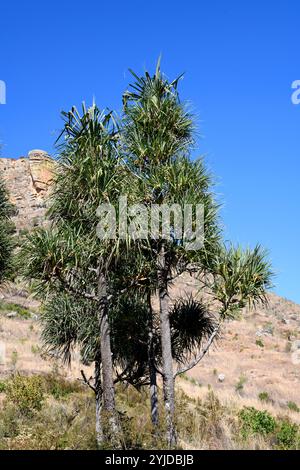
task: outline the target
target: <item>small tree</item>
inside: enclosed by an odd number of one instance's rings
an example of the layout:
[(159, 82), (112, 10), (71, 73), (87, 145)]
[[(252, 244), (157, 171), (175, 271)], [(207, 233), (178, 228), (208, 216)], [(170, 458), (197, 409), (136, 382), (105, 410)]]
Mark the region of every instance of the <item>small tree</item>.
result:
[[(139, 389), (145, 386), (154, 387), (151, 379), (152, 367), (155, 372), (161, 368), (161, 350), (159, 338), (159, 329), (156, 325), (152, 325), (152, 318), (147, 300), (138, 293), (131, 292), (114, 297), (110, 305), (110, 328), (115, 378), (114, 382), (125, 382)], [(80, 347), (81, 359), (84, 364), (95, 363), (95, 376), (87, 379), (82, 371), (83, 381), (97, 394), (97, 382), (98, 366), (97, 360), (99, 349), (99, 339), (97, 327), (97, 320), (93, 314), (95, 307), (94, 301), (86, 299), (81, 299), (65, 293), (58, 294), (46, 303), (41, 314), (42, 338), (47, 352), (60, 356), (65, 362), (70, 362), (72, 349), (76, 346)], [(178, 365), (185, 363), (187, 359), (209, 336), (214, 331), (215, 323), (214, 318), (202, 303), (189, 298), (185, 301), (181, 300), (175, 303), (170, 315), (170, 321), (172, 333), (172, 350), (174, 359)], [(158, 398), (156, 393), (151, 393), (152, 400), (157, 399), (151, 402), (151, 417), (154, 425), (158, 425)], [(152, 357), (149, 357), (149, 336), (152, 341)]]
[[(193, 142), (193, 118), (180, 101), (177, 88), (179, 79), (169, 82), (162, 73), (158, 62), (154, 76), (147, 73), (140, 77), (133, 73), (136, 81), (123, 96), (124, 110), (123, 142), (128, 166), (136, 177), (137, 199), (146, 204), (161, 208), (164, 204), (170, 207), (177, 205), (182, 215), (186, 204), (193, 206), (202, 205), (203, 209), (204, 235), (203, 247), (190, 250), (186, 248), (187, 234), (177, 235), (173, 216), (167, 221), (161, 218), (158, 210), (158, 226), (163, 225), (159, 236), (149, 236), (148, 244), (143, 250), (145, 257), (154, 260), (155, 266), (152, 265), (149, 302), (151, 305), (151, 296), (158, 295), (163, 385), (167, 424), (167, 440), (170, 447), (176, 445), (175, 410), (175, 392), (174, 381), (176, 376), (192, 367), (203, 357), (221, 329), (218, 321), (208, 336), (208, 342), (204, 349), (200, 347), (207, 330), (195, 330), (195, 334), (186, 335), (186, 350), (192, 354), (197, 340), (201, 358), (195, 357), (192, 362), (175, 372), (173, 368), (175, 356), (174, 340), (171, 323), (172, 311), (178, 313), (178, 306), (171, 308), (169, 297), (169, 288), (176, 277), (185, 271), (196, 272), (202, 279), (211, 278), (215, 283), (210, 284), (208, 288), (214, 299), (220, 301), (221, 306), (218, 315), (223, 319), (235, 308), (241, 308), (247, 300), (254, 302), (265, 299), (265, 290), (268, 286), (270, 274), (264, 254), (257, 248), (253, 253), (222, 249), (217, 214), (217, 207), (211, 189), (211, 179), (202, 160), (191, 160), (189, 156)], [(193, 305), (185, 307), (181, 306), (181, 315), (178, 319), (177, 333), (184, 332), (184, 313), (193, 312)], [(229, 280), (224, 278), (223, 269), (228, 272)], [(153, 374), (153, 384), (155, 387), (155, 374)], [(186, 362), (186, 354), (181, 361)], [(164, 226), (167, 222), (167, 232)]]
[(96, 371), (96, 417), (98, 443), (102, 444), (103, 437), (100, 417), (101, 397), (103, 402), (102, 413), (108, 426), (105, 438), (117, 445), (118, 439), (119, 427), (115, 406), (115, 399), (109, 316), (109, 297), (113, 294), (110, 290), (112, 276), (118, 265), (118, 246), (110, 240), (100, 242), (96, 229), (98, 222), (97, 209), (101, 203), (112, 203), (116, 202), (123, 181), (116, 144), (116, 130), (111, 113), (101, 113), (95, 105), (88, 109), (83, 105), (82, 115), (74, 108), (68, 113), (63, 113), (64, 127), (60, 137), (59, 156), (52, 197), (52, 202), (49, 212), (52, 223), (50, 230), (38, 230), (29, 236), (23, 247), (21, 255), (24, 275), (28, 278), (38, 279), (37, 290), (40, 294), (48, 293), (48, 298), (63, 292), (81, 299), (93, 301), (93, 314), (97, 324), (99, 350), (95, 359)]
[[(147, 71), (141, 78), (134, 74), (136, 81), (124, 95), (124, 120), (123, 141), (129, 167), (136, 176), (138, 197), (143, 203), (160, 207), (164, 204), (171, 206), (175, 204), (183, 211), (185, 204), (196, 205), (203, 205), (206, 234), (206, 245), (215, 243), (218, 238), (218, 231), (216, 215), (216, 207), (210, 189), (210, 178), (201, 160), (193, 161), (189, 160), (189, 153), (193, 140), (193, 121), (185, 106), (180, 102), (177, 87), (179, 79), (170, 82), (161, 74), (159, 61), (154, 75), (150, 76)], [(162, 369), (167, 426), (167, 441), (171, 447), (176, 443), (176, 433), (174, 421), (175, 405), (175, 397), (172, 346), (172, 338), (170, 322), (169, 287), (176, 275), (185, 270), (189, 263), (189, 258), (184, 247), (186, 234), (175, 235), (174, 225), (170, 219), (170, 227), (166, 237), (150, 237), (149, 243), (150, 257), (155, 260), (156, 277), (153, 291), (158, 294), (162, 361)], [(160, 214), (158, 214), (158, 224), (160, 219)], [(163, 227), (166, 221), (162, 220)]]
[[(37, 291), (46, 297), (43, 337), (49, 347), (58, 350), (67, 358), (74, 344), (81, 346), (83, 361), (95, 363), (95, 379), (92, 387), (96, 395), (96, 431), (99, 444), (103, 443), (102, 417), (108, 418), (108, 435), (113, 445), (117, 445), (119, 428), (115, 405), (114, 383), (120, 380), (126, 380), (136, 386), (150, 385), (152, 422), (156, 426), (158, 422), (157, 372), (162, 375), (167, 427), (166, 437), (169, 447), (176, 445), (175, 406), (175, 377), (193, 367), (203, 358), (218, 335), (223, 321), (245, 306), (266, 300), (266, 290), (270, 284), (271, 271), (261, 247), (246, 251), (222, 245), (216, 204), (212, 190), (212, 182), (202, 159), (192, 160), (190, 154), (193, 138), (193, 119), (180, 101), (177, 88), (178, 79), (170, 82), (161, 74), (159, 62), (155, 74), (139, 77), (134, 74), (136, 81), (124, 96), (124, 117), (121, 128), (117, 128), (110, 113), (104, 115), (94, 106), (80, 114), (76, 109), (64, 114), (65, 124), (63, 128), (59, 162), (50, 211), (52, 222), (50, 230), (38, 230), (29, 236), (21, 252), (25, 276), (38, 280)], [(99, 240), (96, 228), (98, 223), (97, 208), (102, 203), (114, 206), (117, 213), (120, 195), (127, 195), (131, 202), (157, 208), (158, 234), (153, 232), (153, 226), (142, 240), (130, 235), (126, 239), (110, 237)], [(205, 238), (202, 245), (189, 250), (186, 242), (190, 242), (190, 234), (176, 231), (174, 215), (169, 215), (167, 230), (160, 210), (163, 205), (176, 205), (182, 215), (186, 204), (193, 207), (202, 206)], [(193, 299), (177, 299), (174, 305), (170, 301), (170, 287), (176, 278), (185, 271), (196, 275), (202, 284), (202, 292), (212, 297), (212, 303)], [(158, 299), (158, 316), (153, 306)], [(90, 381), (83, 377), (86, 383), (92, 385)]]

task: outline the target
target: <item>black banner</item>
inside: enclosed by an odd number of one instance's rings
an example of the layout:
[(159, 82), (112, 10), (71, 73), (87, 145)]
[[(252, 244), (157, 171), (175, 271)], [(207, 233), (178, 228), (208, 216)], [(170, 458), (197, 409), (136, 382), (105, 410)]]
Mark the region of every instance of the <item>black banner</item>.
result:
[(163, 468), (167, 469), (176, 468), (181, 469), (204, 468), (208, 465), (219, 465), (221, 469), (226, 465), (230, 464), (232, 468), (238, 468), (239, 470), (246, 465), (257, 465), (268, 466), (272, 465), (272, 469), (290, 463), (295, 459), (299, 458), (299, 454), (294, 451), (176, 451), (144, 451), (130, 450), (128, 451), (4, 451), (0, 452), (0, 460), (3, 468), (4, 463), (11, 465), (22, 465), (22, 470), (36, 465), (41, 470), (41, 465), (54, 465), (56, 470), (61, 467), (84, 468), (93, 463), (97, 468), (100, 466), (108, 469), (113, 468), (128, 468), (133, 469), (150, 468)]

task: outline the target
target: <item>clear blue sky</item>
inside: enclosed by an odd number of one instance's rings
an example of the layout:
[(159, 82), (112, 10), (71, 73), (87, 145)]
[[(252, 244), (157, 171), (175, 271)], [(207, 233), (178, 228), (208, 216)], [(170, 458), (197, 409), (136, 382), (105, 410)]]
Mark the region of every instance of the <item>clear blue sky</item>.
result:
[(84, 100), (90, 103), (94, 94), (99, 106), (120, 109), (122, 93), (130, 79), (128, 66), (141, 73), (146, 66), (150, 70), (161, 52), (163, 57), (162, 68), (171, 79), (182, 72), (186, 73), (181, 88), (183, 98), (190, 100), (197, 115), (201, 134), (198, 153), (205, 153), (208, 165), (217, 177), (217, 190), (224, 202), (223, 215), (226, 236), (236, 242), (252, 246), (258, 241), (268, 248), (277, 276), (275, 280), (278, 293), (300, 303), (299, 273), (300, 261), (299, 239), (300, 235), (299, 200), (300, 158), (300, 107), (291, 104), (291, 83), (300, 78), (299, 33), (300, 4), (298, 0), (254, 1), (189, 0), (185, 1), (81, 1), (30, 1), (2, 0), (0, 8), (0, 79), (7, 83), (7, 104), (0, 106), (0, 139), (6, 144), (2, 156), (15, 157), (26, 154), (30, 149), (41, 148), (52, 152), (54, 140), (60, 127), (60, 111)]

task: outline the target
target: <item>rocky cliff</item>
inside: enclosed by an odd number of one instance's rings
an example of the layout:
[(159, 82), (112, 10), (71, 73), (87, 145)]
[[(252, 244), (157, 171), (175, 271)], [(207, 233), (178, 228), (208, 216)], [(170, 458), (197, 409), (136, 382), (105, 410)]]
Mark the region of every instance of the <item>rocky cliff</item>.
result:
[(51, 181), (53, 176), (54, 162), (48, 154), (41, 150), (31, 150), (27, 157), (23, 157), (18, 159), (0, 158), (0, 175), (3, 177), (12, 202), (15, 206), (16, 210), (14, 221), (17, 231), (28, 229), (45, 224), (45, 214), (47, 207), (47, 197), (49, 193)]

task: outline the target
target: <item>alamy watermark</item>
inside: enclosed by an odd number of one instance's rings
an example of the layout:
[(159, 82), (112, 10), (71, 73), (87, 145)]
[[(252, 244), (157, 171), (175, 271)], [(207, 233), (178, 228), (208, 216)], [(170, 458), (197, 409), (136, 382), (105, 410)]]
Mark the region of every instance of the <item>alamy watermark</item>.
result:
[(97, 228), (97, 234), (100, 240), (125, 240), (129, 238), (132, 240), (142, 240), (149, 239), (156, 240), (161, 239), (182, 245), (188, 250), (197, 250), (202, 248), (204, 243), (204, 208), (203, 204), (191, 205), (193, 204), (153, 204), (149, 205), (141, 204), (135, 204), (128, 206), (127, 200), (127, 196), (120, 196), (117, 207), (111, 204), (102, 204), (98, 207), (97, 214), (99, 221)]
[(300, 103), (300, 80), (295, 80), (292, 84), (292, 89), (295, 90), (292, 94), (291, 96), (291, 100), (294, 105), (299, 105)]
[(2, 80), (0, 80), (0, 105), (5, 105), (6, 103), (6, 83)]

